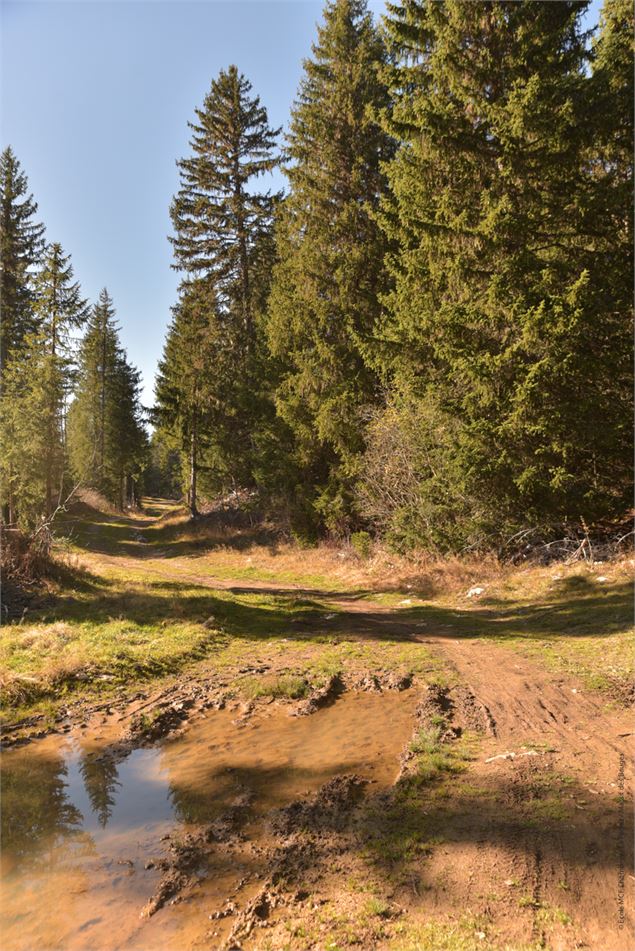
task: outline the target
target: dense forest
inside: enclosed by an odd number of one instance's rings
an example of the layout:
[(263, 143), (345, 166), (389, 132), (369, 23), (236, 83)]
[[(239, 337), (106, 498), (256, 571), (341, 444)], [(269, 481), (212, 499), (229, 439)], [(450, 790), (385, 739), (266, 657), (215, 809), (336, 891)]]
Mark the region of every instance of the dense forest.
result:
[[(303, 541), (367, 530), (399, 550), (493, 547), (526, 528), (561, 534), (566, 526), (603, 524), (623, 515), (631, 501), (632, 433), (633, 10), (631, 0), (606, 0), (599, 27), (593, 35), (582, 28), (588, 2), (480, 2), (404, 0), (375, 24), (363, 0), (333, 0), (327, 4), (292, 110), (287, 134), (273, 128), (255, 89), (235, 65), (219, 73), (191, 122), (190, 152), (178, 162), (180, 184), (170, 208), (174, 265), (182, 277), (156, 380), (156, 405), (146, 413), (140, 403), (140, 378), (121, 347), (113, 302), (105, 289), (92, 307), (84, 300), (68, 256), (58, 243), (47, 243), (24, 172), (10, 147), (1, 158), (2, 427), (0, 453), (3, 521), (29, 529), (55, 510), (78, 483), (96, 488), (118, 507), (135, 504), (142, 491), (183, 494), (195, 518), (201, 501), (235, 488), (249, 489)], [(288, 183), (282, 193), (265, 186), (280, 166)]]

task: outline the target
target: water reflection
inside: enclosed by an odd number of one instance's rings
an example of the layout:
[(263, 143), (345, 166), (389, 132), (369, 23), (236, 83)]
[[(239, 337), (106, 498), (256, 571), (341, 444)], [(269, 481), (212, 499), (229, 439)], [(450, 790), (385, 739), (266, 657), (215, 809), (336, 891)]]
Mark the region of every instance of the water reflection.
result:
[[(5, 870), (13, 872), (2, 880), (2, 944), (7, 951), (112, 949), (124, 947), (144, 951), (191, 947), (211, 908), (223, 901), (231, 884), (241, 878), (254, 855), (237, 863), (234, 854), (212, 853), (213, 874), (208, 874), (198, 900), (165, 909), (150, 922), (140, 919), (139, 912), (156, 889), (160, 874), (156, 861), (165, 851), (164, 839), (174, 834), (175, 824), (212, 822), (231, 808), (238, 808), (240, 821), (250, 824), (246, 834), (259, 836), (257, 817), (318, 787), (337, 772), (358, 772), (380, 784), (392, 783), (398, 767), (394, 749), (401, 749), (411, 732), (415, 696), (401, 695), (348, 694), (312, 718), (291, 718), (285, 708), (267, 707), (247, 724), (235, 723), (233, 711), (216, 711), (194, 725), (184, 737), (149, 748), (133, 750), (123, 759), (112, 745), (118, 735), (109, 723), (102, 723), (73, 740), (53, 735), (3, 754), (2, 829)], [(249, 806), (235, 804), (248, 790), (253, 796)]]
[(118, 776), (118, 769), (114, 758), (107, 755), (100, 755), (94, 751), (87, 751), (81, 756), (79, 768), (83, 782), (84, 788), (89, 799), (92, 810), (101, 828), (105, 828), (112, 814), (116, 799), (116, 792), (121, 786)]
[(33, 855), (36, 845), (41, 849), (50, 849), (65, 838), (81, 829), (83, 821), (83, 814), (68, 797), (68, 768), (64, 757), (50, 752), (26, 755), (16, 751), (5, 755), (2, 772), (2, 810), (1, 823), (3, 858), (3, 871), (10, 871), (25, 858)]

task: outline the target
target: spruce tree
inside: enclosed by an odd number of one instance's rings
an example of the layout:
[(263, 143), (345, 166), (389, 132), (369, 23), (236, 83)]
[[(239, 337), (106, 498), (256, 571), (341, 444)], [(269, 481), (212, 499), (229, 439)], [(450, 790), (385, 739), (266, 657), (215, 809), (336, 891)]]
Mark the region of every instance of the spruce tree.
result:
[[(260, 395), (263, 389), (264, 355), (262, 320), (273, 254), (271, 234), (278, 195), (258, 189), (256, 179), (273, 170), (279, 161), (274, 152), (277, 132), (268, 125), (267, 114), (247, 79), (233, 65), (214, 80), (202, 108), (196, 110), (197, 121), (192, 123), (191, 156), (180, 161), (181, 187), (171, 206), (175, 267), (186, 275), (160, 375), (159, 414), (191, 441), (187, 450), (190, 509), (196, 514), (196, 474), (201, 463), (200, 448), (207, 443), (206, 473), (217, 489), (225, 483), (253, 483), (254, 434), (258, 431), (263, 404)], [(182, 358), (176, 349), (182, 345), (189, 354), (191, 341), (196, 339), (196, 382), (180, 383), (173, 371)], [(191, 405), (192, 393), (200, 391), (203, 368), (207, 373), (207, 384), (215, 389), (204, 398), (214, 409), (214, 430), (205, 431), (206, 408)], [(185, 401), (175, 416), (173, 408), (172, 380)], [(186, 326), (190, 318), (193, 322), (191, 333)], [(187, 405), (187, 420), (180, 411)]]
[(23, 336), (19, 346), (9, 352), (4, 374), (1, 407), (3, 424), (0, 439), (2, 447), (3, 503), (7, 519), (29, 528), (38, 522), (41, 516), (50, 514), (63, 497), (66, 475), (65, 418), (66, 403), (74, 384), (75, 346), (72, 334), (83, 324), (87, 309), (81, 297), (78, 284), (73, 282), (69, 256), (64, 255), (59, 245), (50, 245), (34, 283), (36, 297), (32, 313), (39, 329)]
[(183, 463), (188, 506), (193, 519), (198, 515), (198, 479), (202, 453), (209, 427), (210, 399), (210, 375), (216, 370), (214, 340), (217, 327), (215, 320), (215, 297), (211, 283), (201, 280), (181, 285), (179, 302), (173, 309), (173, 317), (168, 332), (156, 379), (154, 418), (160, 431), (168, 436), (168, 444), (174, 446), (180, 452)]
[(128, 362), (120, 345), (113, 301), (104, 288), (90, 314), (81, 347), (76, 394), (68, 415), (68, 439), (71, 464), (76, 479), (102, 492), (114, 505), (123, 506), (143, 468), (147, 446), (139, 394), (141, 376)]
[[(598, 132), (590, 120), (595, 92), (589, 72), (588, 38), (580, 27), (586, 3), (474, 2), (410, 0), (390, 8), (387, 26), (394, 65), (387, 72), (394, 102), (388, 127), (403, 143), (389, 170), (392, 198), (384, 203), (384, 227), (401, 248), (392, 265), (395, 282), (383, 335), (391, 353), (387, 368), (398, 384), (410, 388), (456, 427), (456, 439), (444, 463), (420, 474), (432, 484), (427, 497), (433, 500), (451, 481), (461, 505), (427, 513), (431, 525), (445, 518), (446, 542), (460, 545), (536, 523), (552, 524), (615, 513), (624, 505), (623, 399), (612, 402), (613, 345), (623, 352), (623, 323), (606, 316), (602, 304), (611, 297), (602, 269), (593, 215), (589, 214), (601, 177), (592, 167)], [(624, 106), (614, 102), (609, 109), (620, 113)]]
[(196, 110), (197, 121), (189, 124), (193, 132), (191, 140), (192, 156), (179, 161), (181, 187), (172, 204), (171, 215), (176, 235), (171, 239), (175, 256), (175, 267), (195, 277), (203, 276), (213, 280), (217, 304), (237, 338), (237, 342), (247, 351), (253, 344), (255, 334), (253, 306), (252, 273), (257, 263), (258, 237), (271, 229), (276, 197), (269, 192), (255, 191), (252, 186), (253, 180), (274, 169), (278, 161), (274, 153), (277, 131), (269, 127), (266, 110), (252, 91), (250, 82), (232, 65), (215, 79), (201, 109)]
[(377, 75), (385, 53), (364, 0), (334, 0), (327, 4), (310, 59), (304, 62), (304, 74), (294, 108), (287, 143), (289, 191), (280, 215), (277, 246), (279, 261), (275, 269), (269, 308), (268, 341), (281, 366), (281, 377), (277, 391), (277, 409), (295, 434), (295, 458), (301, 474), (297, 491), (299, 499), (333, 531), (346, 531), (350, 513), (350, 493), (363, 443), (362, 410), (377, 400), (377, 379), (368, 361), (380, 308), (379, 297), (387, 282), (384, 261), (387, 243), (373, 215), (386, 185), (381, 165), (392, 153), (391, 139), (377, 124), (375, 114), (386, 106), (386, 92)]
[(65, 255), (59, 243), (52, 243), (46, 250), (41, 269), (36, 278), (36, 300), (35, 309), (39, 326), (39, 334), (44, 350), (44, 354), (50, 365), (48, 399), (45, 419), (40, 422), (45, 431), (46, 508), (47, 514), (52, 511), (55, 494), (61, 497), (65, 457), (65, 419), (67, 402), (74, 384), (76, 365), (77, 333), (84, 324), (88, 316), (88, 304), (82, 297), (79, 284), (73, 280), (73, 270), (69, 255)]
[(40, 258), (44, 243), (44, 226), (36, 222), (37, 205), (28, 191), (27, 179), (12, 149), (8, 146), (0, 156), (0, 305), (2, 309), (2, 319), (0, 323), (0, 369), (4, 369), (9, 353), (18, 350), (26, 335), (37, 329), (32, 306), (34, 302), (33, 271)]
[(147, 465), (149, 452), (149, 443), (145, 425), (145, 411), (141, 403), (141, 372), (129, 362), (124, 351), (119, 349), (114, 369), (114, 395), (110, 424), (113, 435), (111, 465), (115, 472), (118, 485), (117, 505), (122, 509), (129, 505), (136, 506), (140, 500), (140, 487), (144, 471)]
[(35, 527), (47, 510), (47, 460), (50, 455), (47, 425), (51, 394), (59, 392), (63, 384), (60, 373), (60, 366), (45, 351), (46, 339), (42, 334), (30, 333), (22, 339), (18, 357), (11, 350), (3, 375), (0, 405), (0, 488), (4, 521), (28, 532)]

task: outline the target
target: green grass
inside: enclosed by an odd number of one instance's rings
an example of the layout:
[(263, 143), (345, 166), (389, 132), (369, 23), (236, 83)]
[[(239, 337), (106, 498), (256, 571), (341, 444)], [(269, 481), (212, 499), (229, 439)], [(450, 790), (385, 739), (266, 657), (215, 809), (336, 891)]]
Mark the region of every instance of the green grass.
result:
[(256, 676), (241, 679), (238, 684), (241, 694), (249, 699), (255, 699), (266, 697), (296, 699), (306, 696), (309, 686), (306, 680), (302, 677), (291, 675), (273, 676)]
[(102, 694), (114, 688), (175, 674), (203, 660), (218, 670), (253, 662), (256, 650), (266, 662), (281, 663), (297, 675), (295, 680), (281, 678), (273, 685), (243, 684), (255, 696), (300, 696), (300, 680), (319, 686), (335, 673), (356, 670), (371, 672), (401, 669), (423, 677), (439, 670), (440, 663), (425, 646), (396, 640), (360, 641), (343, 633), (334, 635), (321, 625), (324, 613), (333, 613), (330, 605), (318, 599), (265, 591), (238, 593), (191, 583), (175, 574), (172, 581), (155, 575), (142, 559), (133, 568), (100, 562), (99, 574), (78, 576), (75, 586), (61, 587), (53, 603), (32, 611), (24, 622), (4, 625), (0, 630), (0, 665), (5, 719), (10, 721), (53, 700), (66, 701), (70, 695)]
[(395, 936), (389, 944), (390, 951), (537, 951), (545, 946), (542, 942), (511, 946), (500, 942), (495, 933), (489, 915), (477, 915), (465, 914), (452, 921), (429, 921), (422, 924), (403, 922), (395, 927)]
[[(527, 569), (491, 584), (478, 604), (455, 594), (429, 601), (392, 592), (371, 596), (394, 609), (402, 629), (393, 634), (388, 623), (374, 629), (371, 608), (366, 631), (363, 612), (352, 616), (348, 631), (341, 610), (328, 596), (346, 588), (342, 581), (314, 571), (313, 553), (302, 554), (292, 571), (287, 550), (269, 576), (282, 584), (278, 592), (237, 585), (232, 589), (213, 587), (214, 578), (263, 578), (269, 569), (245, 565), (247, 550), (259, 536), (257, 531), (226, 533), (214, 539), (178, 516), (176, 506), (152, 500), (148, 514), (171, 516), (156, 522), (98, 513), (86, 507), (58, 528), (72, 537), (66, 548), (91, 571), (66, 571), (55, 597), (29, 613), (23, 623), (5, 624), (0, 630), (0, 683), (7, 717), (67, 699), (70, 694), (91, 694), (175, 673), (202, 661), (220, 669), (251, 662), (255, 653), (318, 687), (336, 673), (398, 671), (448, 684), (454, 679), (438, 655), (419, 642), (403, 640), (403, 621), (411, 622), (413, 634), (488, 638), (554, 669), (579, 676), (588, 687), (614, 695), (632, 682), (635, 653), (632, 649), (632, 595), (624, 566), (605, 567), (609, 583), (599, 584), (592, 569), (571, 569), (569, 575), (552, 580), (565, 569)], [(427, 776), (451, 770), (441, 751), (430, 749), (422, 773)], [(283, 589), (286, 582), (306, 583), (306, 589)], [(364, 592), (349, 586), (346, 597), (359, 598)]]

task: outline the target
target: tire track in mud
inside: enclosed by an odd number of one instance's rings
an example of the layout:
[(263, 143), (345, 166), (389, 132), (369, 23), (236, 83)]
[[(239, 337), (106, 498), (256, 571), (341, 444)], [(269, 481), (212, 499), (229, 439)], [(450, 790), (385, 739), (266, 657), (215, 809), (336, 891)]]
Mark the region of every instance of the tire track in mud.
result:
[[(626, 925), (620, 928), (617, 900), (620, 844), (617, 774), (625, 761), (625, 796), (633, 783), (628, 737), (633, 723), (626, 711), (609, 709), (600, 695), (591, 694), (572, 677), (553, 674), (510, 648), (479, 638), (459, 637), (446, 630), (419, 636), (414, 623), (386, 605), (300, 584), (213, 577), (199, 574), (189, 559), (169, 559), (168, 571), (146, 558), (100, 556), (101, 561), (142, 568), (160, 577), (233, 593), (309, 594), (339, 609), (330, 624), (310, 618), (302, 621), (302, 633), (309, 637), (313, 626), (362, 639), (387, 637), (421, 643), (438, 655), (456, 674), (458, 685), (452, 688), (452, 696), (460, 699), (461, 715), (471, 708), (484, 725), (477, 761), (469, 765), (469, 781), (488, 798), (467, 800), (451, 791), (446, 806), (446, 847), (438, 848), (428, 860), (425, 877), (445, 881), (455, 907), (477, 907), (492, 915), (501, 934), (514, 941), (533, 940), (560, 951), (579, 946), (604, 951), (626, 951), (632, 947), (632, 875), (626, 875)], [(435, 887), (420, 896), (414, 914), (437, 915), (448, 902)], [(631, 812), (628, 808), (626, 835), (627, 874), (631, 867), (630, 842)], [(538, 806), (564, 810), (543, 823)], [(493, 907), (487, 895), (498, 887), (505, 893)], [(572, 910), (572, 922), (567, 922), (561, 906)], [(562, 921), (555, 926), (549, 915), (562, 914)], [(538, 820), (525, 821), (535, 808)]]
[(509, 744), (512, 752), (520, 742), (548, 743), (577, 767), (587, 766), (594, 771), (607, 765), (611, 776), (620, 753), (628, 753), (627, 741), (619, 734), (625, 731), (626, 714), (620, 711), (608, 712), (601, 697), (596, 698), (579, 685), (574, 679), (545, 672), (537, 665), (511, 650), (479, 639), (426, 638), (426, 644), (432, 644), (447, 658), (462, 682), (468, 684), (476, 697), (491, 713), (496, 724), (496, 733), (501, 744)]

